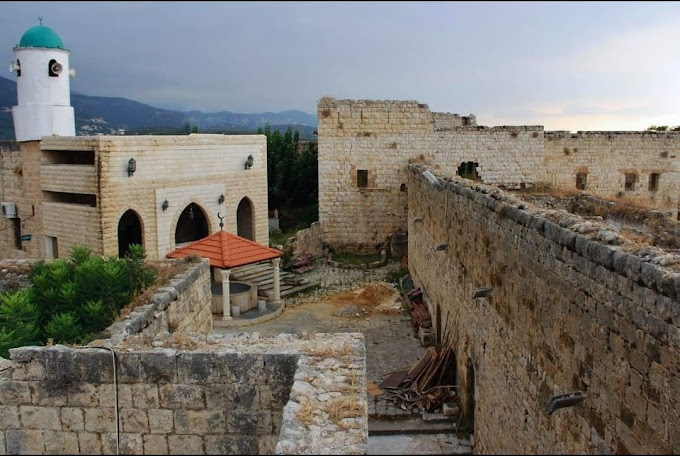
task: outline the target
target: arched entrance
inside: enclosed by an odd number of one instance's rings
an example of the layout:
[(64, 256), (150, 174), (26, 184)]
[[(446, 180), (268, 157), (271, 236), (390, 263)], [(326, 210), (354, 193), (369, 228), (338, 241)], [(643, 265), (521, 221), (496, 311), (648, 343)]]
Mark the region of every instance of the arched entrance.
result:
[(240, 202), (237, 209), (237, 232), (238, 236), (251, 240), (254, 240), (253, 219), (253, 210), (251, 201), (245, 196)]
[(207, 218), (204, 211), (196, 203), (191, 203), (183, 210), (178, 220), (175, 232), (175, 244), (177, 245), (198, 240), (208, 236), (209, 230)]
[(141, 219), (135, 211), (131, 210), (127, 210), (121, 217), (119, 221), (117, 233), (118, 233), (118, 241), (119, 257), (124, 257), (127, 252), (131, 244), (136, 244), (143, 245)]

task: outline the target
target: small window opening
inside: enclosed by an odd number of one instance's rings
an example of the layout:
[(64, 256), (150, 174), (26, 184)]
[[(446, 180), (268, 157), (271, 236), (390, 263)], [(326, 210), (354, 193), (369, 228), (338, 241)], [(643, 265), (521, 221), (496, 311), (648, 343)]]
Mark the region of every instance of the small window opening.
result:
[(18, 78), (19, 77), (21, 76), (21, 64), (19, 59), (18, 58), (16, 62), (17, 64), (17, 68), (16, 72)]
[(577, 173), (576, 176), (576, 188), (579, 190), (584, 190), (586, 189), (587, 181), (587, 173)]
[(58, 77), (62, 70), (62, 66), (55, 59), (51, 59), (49, 63), (48, 69), (48, 73), (50, 77)]
[(22, 249), (21, 228), (21, 220), (18, 218), (14, 218), (10, 220), (12, 220), (14, 231), (14, 236), (15, 248), (20, 250)]
[(476, 180), (481, 180), (477, 172), (478, 163), (469, 161), (470, 162), (463, 162), (458, 168), (458, 175), (463, 178), (467, 179)]
[(636, 181), (637, 181), (637, 175), (634, 173), (626, 173), (625, 176), (625, 190), (629, 191), (634, 190)]
[(651, 173), (649, 179), (649, 183), (648, 190), (651, 191), (657, 191), (658, 189), (659, 180), (660, 176), (658, 173)]
[(357, 187), (362, 188), (366, 188), (368, 185), (368, 171), (366, 170), (357, 170)]

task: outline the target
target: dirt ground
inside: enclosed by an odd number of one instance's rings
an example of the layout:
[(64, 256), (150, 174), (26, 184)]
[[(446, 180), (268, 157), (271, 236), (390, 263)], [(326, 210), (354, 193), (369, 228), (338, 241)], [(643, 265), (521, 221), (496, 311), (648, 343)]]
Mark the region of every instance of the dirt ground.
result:
[(408, 314), (396, 286), (383, 281), (387, 273), (398, 268), (398, 264), (392, 264), (366, 272), (333, 268), (325, 264), (316, 264), (314, 273), (323, 278), (322, 287), (309, 294), (291, 298), (281, 316), (263, 323), (234, 329), (216, 328), (213, 332), (259, 333), (264, 336), (274, 336), (281, 333), (309, 333), (360, 332), (365, 335), (367, 370), (367, 380), (374, 380), (382, 374), (413, 364), (425, 350), (420, 345)]

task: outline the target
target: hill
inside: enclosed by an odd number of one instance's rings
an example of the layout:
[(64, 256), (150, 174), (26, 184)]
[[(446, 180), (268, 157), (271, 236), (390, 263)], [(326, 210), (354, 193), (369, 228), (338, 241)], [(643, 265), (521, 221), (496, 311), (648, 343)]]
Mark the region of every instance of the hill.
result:
[[(311, 139), (316, 128), (316, 117), (301, 111), (292, 110), (275, 113), (269, 112), (250, 114), (235, 113), (230, 111), (207, 113), (196, 111), (185, 112), (161, 109), (125, 98), (89, 96), (76, 92), (71, 92), (71, 103), (75, 111), (77, 135), (112, 134), (123, 128), (127, 134), (183, 134), (185, 122), (198, 127), (199, 132), (208, 132), (236, 134), (254, 133), (259, 127), (268, 123), (275, 129), (284, 130), (289, 127), (299, 130), (301, 139)], [(14, 133), (11, 109), (17, 102), (15, 81), (0, 77), (0, 139), (14, 139)]]

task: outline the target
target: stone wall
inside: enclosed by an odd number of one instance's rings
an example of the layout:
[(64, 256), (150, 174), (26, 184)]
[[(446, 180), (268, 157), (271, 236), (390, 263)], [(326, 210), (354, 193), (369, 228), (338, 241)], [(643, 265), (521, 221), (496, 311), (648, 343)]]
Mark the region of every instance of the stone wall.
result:
[[(248, 335), (215, 336), (202, 341), (189, 340), (186, 347), (145, 349), (125, 344), (114, 354), (102, 348), (24, 347), (11, 350), (12, 361), (0, 360), (0, 451), (5, 454), (116, 454), (118, 446), (122, 454), (316, 454), (320, 451), (336, 454), (358, 454), (366, 452), (367, 426), (363, 337), (359, 334), (321, 335), (300, 339), (288, 334), (266, 340)], [(355, 402), (352, 408), (339, 408), (339, 416), (327, 405), (341, 395)], [(348, 378), (354, 378), (359, 386), (350, 392)]]
[(309, 228), (303, 230), (299, 230), (296, 234), (294, 243), (293, 256), (309, 253), (315, 258), (319, 258), (323, 256), (323, 232), (319, 222), (313, 222)]
[[(576, 190), (576, 173), (587, 173), (585, 191), (608, 199), (624, 198), (641, 205), (672, 212), (673, 218), (677, 217), (680, 194), (680, 173), (678, 169), (678, 161), (680, 157), (680, 132), (623, 132), (593, 131), (574, 134), (567, 132), (545, 132), (545, 157), (544, 161), (545, 181), (558, 188)], [(625, 173), (634, 173), (637, 178), (631, 190), (625, 190)], [(658, 189), (653, 191), (648, 188), (651, 173), (659, 174)]]
[[(409, 268), (416, 283), (432, 302), (436, 329), (456, 351), (459, 392), (465, 408), (474, 409), (475, 453), (680, 453), (680, 303), (680, 276), (632, 253), (633, 244), (608, 245), (593, 239), (600, 233), (578, 234), (579, 217), (558, 211), (538, 213), (513, 197), (505, 196), (497, 189), (474, 185), (460, 178), (441, 180), (444, 190), (437, 190), (422, 176), (423, 167), (410, 166), (409, 186)], [(582, 403), (558, 410), (549, 416), (544, 413), (551, 395), (583, 391), (586, 396)], [(473, 299), (475, 289), (493, 287), (491, 297)]]
[[(44, 243), (42, 233), (42, 194), (40, 186), (40, 141), (30, 141), (19, 143), (12, 141), (0, 142), (0, 158), (2, 165), (1, 177), (2, 187), (2, 202), (11, 202), (16, 205), (17, 219), (8, 219), (0, 216), (0, 258), (41, 258), (44, 254)], [(31, 235), (31, 240), (20, 241), (20, 249), (14, 239), (19, 235)], [(19, 232), (13, 225), (18, 219), (20, 223)]]
[[(409, 101), (395, 101), (339, 100), (324, 98), (318, 104), (319, 140), (319, 219), (324, 230), (324, 240), (339, 250), (378, 252), (396, 229), (406, 229), (407, 201), (407, 164), (412, 163), (425, 163), (442, 172), (456, 174), (460, 165), (466, 162), (475, 163), (478, 175), (486, 182), (511, 188), (520, 188), (532, 185), (537, 171), (543, 168), (543, 128), (539, 126), (497, 127), (492, 128), (475, 126), (475, 116), (461, 117), (453, 114), (431, 113), (427, 105)], [(366, 186), (360, 187), (359, 174), (366, 171)]]
[(158, 288), (150, 298), (148, 304), (136, 308), (122, 321), (114, 323), (104, 331), (109, 334), (108, 339), (94, 341), (89, 345), (98, 346), (117, 346), (132, 336), (138, 336), (149, 344), (156, 338), (165, 334), (187, 334), (199, 333), (206, 334), (212, 330), (212, 300), (210, 270), (210, 264), (208, 259), (204, 259), (197, 263), (187, 263), (183, 260), (168, 260), (180, 264), (186, 264), (187, 268), (170, 280), (169, 286)]

